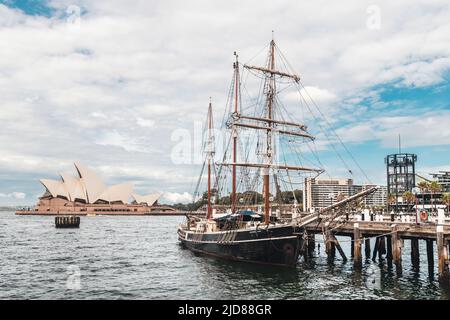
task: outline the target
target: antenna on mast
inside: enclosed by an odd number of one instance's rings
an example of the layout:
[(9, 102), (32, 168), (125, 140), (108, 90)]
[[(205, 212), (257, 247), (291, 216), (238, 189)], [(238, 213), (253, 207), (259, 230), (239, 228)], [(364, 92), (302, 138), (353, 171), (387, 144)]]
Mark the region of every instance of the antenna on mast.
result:
[(398, 136), (398, 140), (399, 150), (399, 154), (401, 154), (401, 136), (399, 132)]

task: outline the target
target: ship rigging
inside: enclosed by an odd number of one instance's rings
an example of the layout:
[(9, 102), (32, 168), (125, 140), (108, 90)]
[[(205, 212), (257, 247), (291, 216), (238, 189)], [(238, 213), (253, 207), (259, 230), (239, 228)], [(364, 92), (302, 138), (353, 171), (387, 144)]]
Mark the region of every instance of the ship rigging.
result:
[[(227, 106), (221, 128), (230, 131), (229, 138), (225, 140), (223, 153), (220, 159), (216, 159), (215, 141), (213, 126), (213, 106), (209, 102), (204, 148), (206, 156), (194, 195), (198, 194), (205, 165), (207, 168), (206, 219), (197, 218), (188, 214), (186, 223), (180, 225), (178, 229), (179, 239), (183, 245), (194, 251), (229, 259), (250, 262), (284, 266), (295, 266), (300, 253), (304, 248), (303, 226), (316, 220), (329, 211), (333, 211), (332, 217), (337, 217), (341, 207), (369, 194), (375, 190), (358, 195), (347, 201), (341, 201), (330, 209), (311, 214), (300, 212), (294, 187), (303, 181), (305, 175), (315, 177), (325, 172), (315, 149), (308, 144), (314, 143), (315, 137), (309, 132), (306, 124), (295, 119), (281, 101), (280, 93), (294, 87), (303, 99), (301, 92), (303, 86), (299, 76), (290, 70), (285, 70), (289, 64), (272, 39), (270, 43), (265, 66), (256, 66), (248, 64), (240, 64), (238, 55), (234, 52), (233, 74)], [(294, 204), (291, 215), (300, 218), (285, 222), (272, 215), (274, 205), (283, 195), (282, 186), (293, 194)], [(241, 70), (260, 79), (259, 94), (256, 98), (248, 98), (244, 103), (242, 90), (248, 91), (247, 84), (242, 83)], [(227, 209), (217, 213), (217, 205), (221, 202)], [(258, 206), (258, 211), (252, 210), (251, 205)], [(262, 199), (263, 209), (258, 205)], [(262, 198), (258, 197), (260, 189)], [(300, 182), (293, 181), (300, 178)]]

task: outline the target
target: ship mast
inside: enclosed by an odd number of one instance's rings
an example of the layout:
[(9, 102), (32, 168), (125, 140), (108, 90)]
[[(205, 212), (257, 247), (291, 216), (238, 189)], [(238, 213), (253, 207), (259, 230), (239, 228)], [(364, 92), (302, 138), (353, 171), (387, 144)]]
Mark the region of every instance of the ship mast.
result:
[[(232, 177), (232, 186), (231, 203), (231, 207), (232, 213), (236, 213), (236, 173), (237, 151), (237, 129), (234, 125), (232, 129), (233, 141), (233, 151), (232, 158), (233, 156)], [(238, 56), (236, 52), (234, 53), (236, 60), (233, 65), (234, 67), (234, 80), (235, 84), (234, 93), (234, 111), (237, 115), (238, 111), (238, 105), (239, 83), (239, 71)]]
[[(233, 65), (234, 69), (234, 113), (232, 113), (230, 121), (227, 125), (232, 131), (232, 145), (233, 151), (231, 163), (220, 163), (220, 165), (232, 167), (232, 183), (231, 204), (232, 212), (235, 213), (236, 207), (236, 167), (246, 167), (260, 169), (263, 177), (264, 217), (264, 223), (269, 225), (270, 213), (270, 170), (277, 170), (281, 169), (288, 170), (312, 172), (319, 174), (325, 170), (318, 168), (313, 168), (302, 166), (289, 165), (286, 163), (274, 163), (274, 154), (273, 137), (278, 134), (299, 137), (310, 140), (314, 140), (314, 136), (308, 133), (306, 125), (282, 119), (276, 119), (274, 113), (276, 90), (276, 78), (288, 78), (297, 83), (301, 80), (298, 75), (288, 73), (275, 69), (275, 55), (276, 45), (273, 39), (270, 43), (268, 62), (265, 67), (252, 66), (245, 64), (243, 67), (254, 72), (263, 74), (265, 81), (265, 115), (261, 117), (245, 115), (240, 114), (238, 109), (239, 77), (238, 57), (235, 52), (236, 61)], [(260, 130), (265, 131), (266, 141), (266, 149), (262, 163), (237, 162), (237, 127)]]
[[(269, 224), (270, 214), (270, 179), (269, 175), (270, 171), (270, 166), (272, 163), (273, 150), (272, 147), (272, 131), (270, 127), (272, 127), (274, 123), (270, 122), (268, 124), (269, 129), (267, 130), (266, 137), (266, 163), (268, 167), (263, 169), (264, 177), (263, 194), (264, 192), (264, 209), (265, 217), (264, 221), (266, 225)], [(266, 116), (269, 121), (272, 120), (273, 114), (273, 106), (275, 91), (275, 75), (271, 72), (268, 81), (268, 88), (266, 97), (267, 101), (267, 112)], [(275, 70), (275, 43), (272, 38), (270, 45), (270, 56), (268, 70)]]
[(207, 219), (210, 219), (212, 216), (211, 193), (211, 165), (214, 151), (213, 146), (214, 142), (213, 141), (213, 136), (212, 134), (213, 124), (212, 107), (211, 98), (210, 101), (208, 109), (208, 115), (207, 119), (208, 123), (208, 143), (207, 147), (208, 171), (208, 176), (207, 209)]

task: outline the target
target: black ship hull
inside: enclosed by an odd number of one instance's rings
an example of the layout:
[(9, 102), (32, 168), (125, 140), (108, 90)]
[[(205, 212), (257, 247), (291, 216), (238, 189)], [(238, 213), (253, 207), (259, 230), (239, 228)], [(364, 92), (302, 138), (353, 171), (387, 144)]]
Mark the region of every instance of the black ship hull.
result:
[(192, 251), (224, 259), (277, 266), (292, 267), (296, 266), (303, 244), (303, 240), (301, 234), (297, 228), (290, 226), (278, 226), (265, 229), (254, 230), (234, 230), (218, 232), (202, 232), (187, 231), (180, 228), (178, 231), (179, 239), (184, 246)]

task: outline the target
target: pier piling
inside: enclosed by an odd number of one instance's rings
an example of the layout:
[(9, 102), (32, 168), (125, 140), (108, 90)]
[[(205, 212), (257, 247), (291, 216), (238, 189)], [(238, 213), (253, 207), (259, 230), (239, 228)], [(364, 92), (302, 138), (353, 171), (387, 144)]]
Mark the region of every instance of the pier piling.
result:
[(419, 245), (419, 240), (418, 238), (415, 238), (411, 239), (411, 261), (414, 267), (415, 266), (419, 266), (420, 262)]
[(351, 242), (351, 253), (350, 255), (353, 260), (354, 257), (354, 241), (353, 241), (354, 239), (353, 234), (350, 238)]
[(370, 243), (370, 238), (366, 238), (368, 239), (365, 239), (365, 245), (364, 243), (365, 251), (365, 255), (366, 259), (370, 259), (371, 254)]
[(380, 243), (380, 237), (377, 237), (375, 241), (375, 243), (372, 256), (372, 261), (376, 261), (376, 257), (379, 251)]
[(308, 255), (309, 257), (313, 256), (314, 248), (315, 250), (315, 234), (308, 234), (308, 242), (307, 249)]
[(388, 261), (392, 261), (393, 256), (392, 253), (392, 236), (388, 235), (390, 236), (386, 236), (386, 258)]
[(361, 267), (362, 260), (361, 253), (361, 234), (359, 226), (359, 223), (355, 223), (354, 226), (354, 232), (353, 236), (354, 250), (353, 255), (355, 267)]
[(326, 252), (328, 256), (328, 258), (332, 259), (335, 257), (336, 247), (336, 246), (333, 234), (332, 235), (331, 231), (326, 231), (325, 236), (326, 234), (326, 240), (325, 238), (326, 243), (325, 248), (326, 248)]
[(398, 234), (398, 230), (397, 225), (393, 225), (392, 228), (392, 250), (393, 260), (395, 264), (399, 265), (401, 262), (401, 239), (399, 239)]
[(433, 241), (432, 239), (428, 239), (427, 238), (426, 243), (427, 258), (429, 274), (432, 275), (434, 274), (434, 256)]
[(436, 236), (437, 240), (438, 262), (438, 269), (439, 279), (444, 280), (448, 279), (448, 263), (447, 265), (448, 257), (448, 252), (447, 243), (444, 239), (444, 237), (443, 226), (439, 225), (437, 227), (437, 232)]
[(343, 260), (345, 263), (347, 260), (347, 258), (339, 242), (335, 236), (333, 235), (331, 235), (332, 238), (334, 242), (335, 248), (337, 249)]
[(383, 255), (386, 254), (386, 246), (385, 237), (383, 237), (385, 236), (379, 237), (379, 239), (378, 254), (379, 260), (383, 259)]

